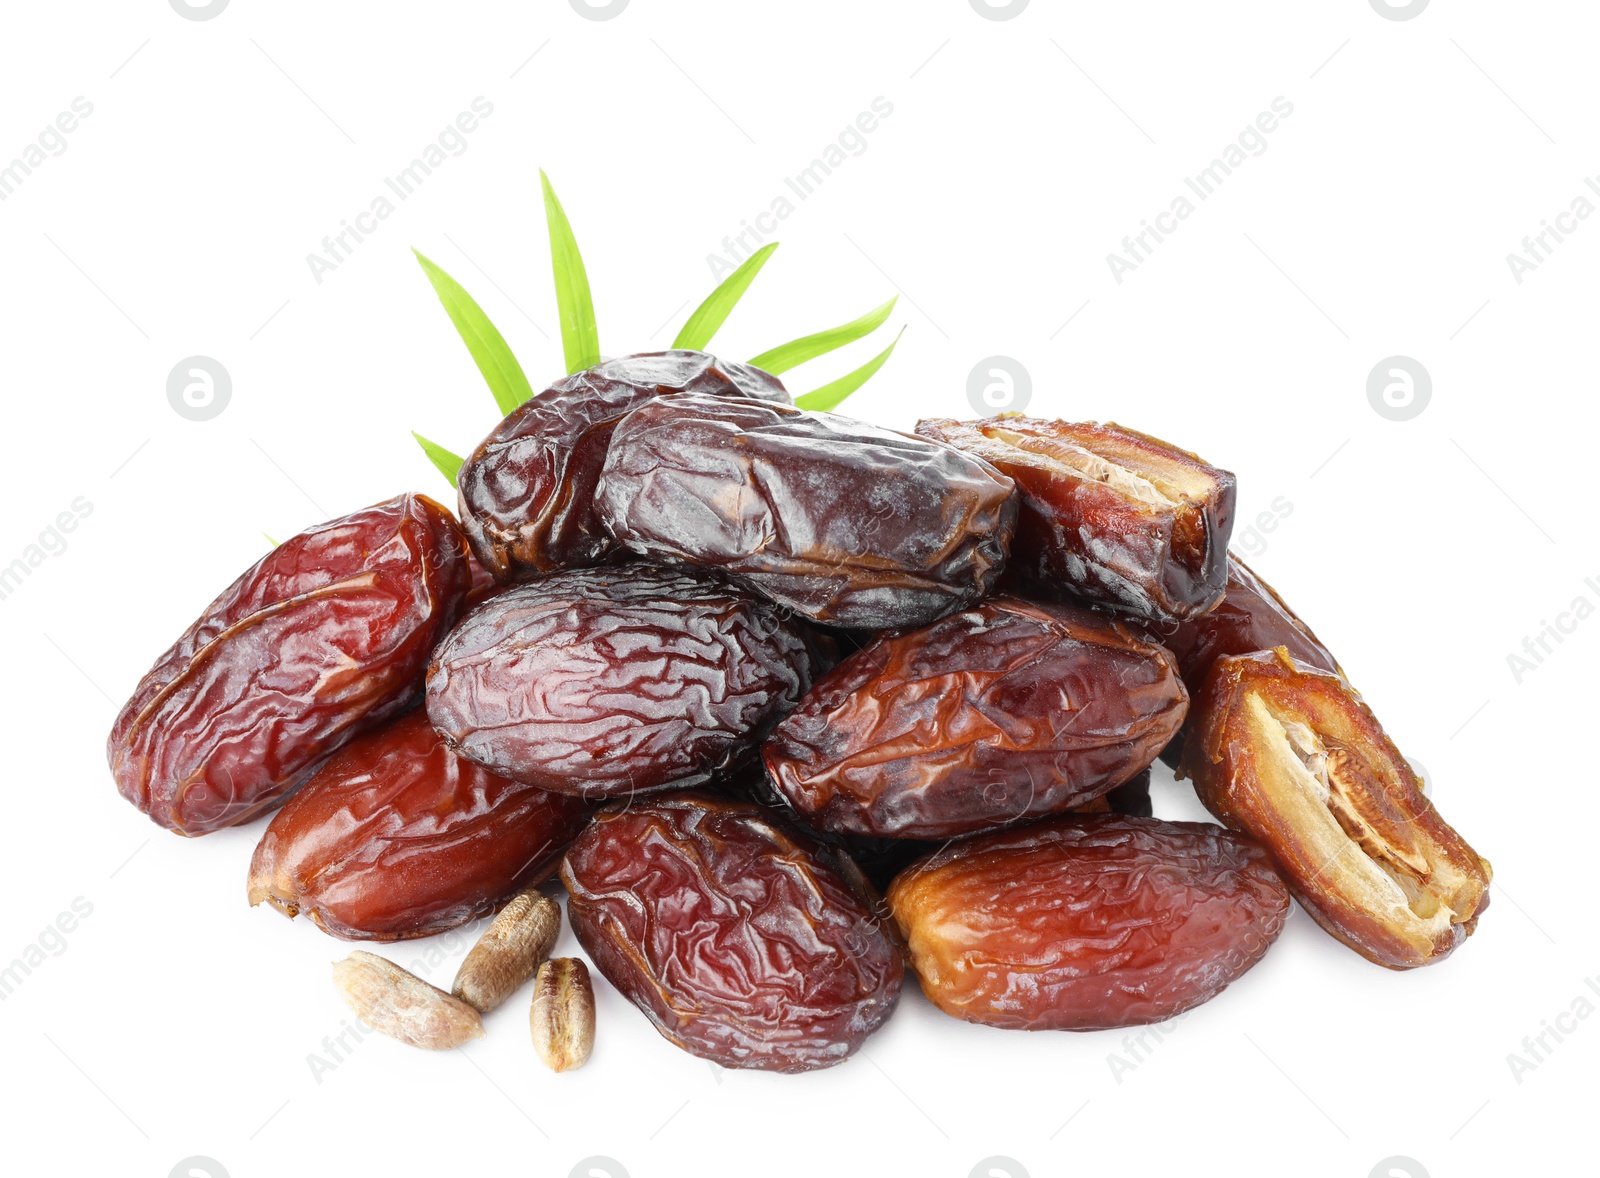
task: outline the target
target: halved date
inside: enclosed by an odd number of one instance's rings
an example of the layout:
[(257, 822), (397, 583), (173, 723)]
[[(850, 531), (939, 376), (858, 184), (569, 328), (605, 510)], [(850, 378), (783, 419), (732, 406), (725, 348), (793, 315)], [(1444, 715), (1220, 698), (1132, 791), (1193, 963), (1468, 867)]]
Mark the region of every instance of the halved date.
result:
[(779, 379), (767, 373), (698, 351), (676, 350), (609, 360), (557, 382), (508, 415), (469, 456), (458, 476), (462, 525), (479, 560), (499, 580), (598, 563), (612, 546), (595, 513), (594, 494), (613, 427), (631, 409), (652, 397), (688, 392), (761, 399), (787, 404), (790, 399)]
[(645, 1014), (665, 1037), (691, 1053), (726, 1066), (796, 1072), (839, 1064), (888, 1018), (898, 999), (904, 971), (900, 954), (867, 897), (857, 891), (833, 853), (752, 804), (693, 792), (604, 810), (570, 848), (561, 868), (572, 929), (602, 974)]
[(1230, 826), (1254, 835), (1273, 853), (1300, 903), (1328, 932), (1374, 962), (1399, 970), (1427, 964), (1447, 956), (1471, 933), (1488, 902), (1492, 868), (1438, 814), (1410, 766), (1357, 693), (1339, 675), (1301, 664), (1281, 649), (1216, 660), (1197, 702), (1182, 766), (1207, 808)]
[(769, 776), (786, 801), (812, 826), (849, 834), (932, 839), (962, 835), (1082, 805), (1130, 779), (1147, 767), (1183, 722), (1188, 700), (1171, 655), (1104, 613), (999, 596), (918, 630), (882, 636), (821, 678), (799, 707), (780, 723), (762, 751)]
[(937, 1007), (958, 1018), (1008, 1029), (1094, 1030), (1161, 1022), (1210, 999), (1254, 965), (1280, 933), (1289, 909), (1289, 893), (1265, 850), (1252, 840), (1218, 826), (1115, 815), (1058, 818), (956, 843), (904, 871), (889, 888), (888, 903), (906, 939), (925, 994)]
[(1193, 616), (1210, 608), (1222, 595), (1235, 505), (1235, 476), (1156, 438), (1112, 424), (1051, 422), (1012, 414), (973, 421), (930, 419), (919, 422), (916, 432), (974, 453), (1017, 481), (1023, 501), (1009, 568), (1019, 589), (1053, 595), (1063, 592), (1152, 620)]
[(1012, 481), (985, 462), (946, 446), (842, 417), (762, 402), (688, 394), (646, 402), (617, 424), (598, 488), (599, 512), (608, 530), (626, 549), (653, 559), (714, 567), (813, 621), (844, 628), (878, 629), (923, 624), (986, 595), (1001, 571), (1017, 514)]
[(364, 728), (400, 713), (416, 698), (430, 650), (458, 614), (469, 583), (466, 546), (450, 512), (423, 496), (408, 494), (312, 528), (275, 547), (219, 596), (143, 677), (116, 720), (107, 743), (108, 762), (120, 792), (159, 824), (184, 835), (197, 835), (250, 820), (291, 793), (320, 760)]
[(489, 913), (512, 894), (547, 877), (591, 811), (587, 802), (502, 778), (451, 752), (420, 707), (377, 731), (355, 739), (326, 762), (270, 823), (252, 859), (248, 887), (250, 904), (266, 902), (291, 918), (303, 913), (326, 932), (347, 939), (389, 941), (437, 934)]
[(800, 624), (787, 619), (771, 604), (708, 573), (634, 564), (563, 572), (505, 590), (471, 612), (439, 648), (428, 677), (427, 704), (431, 720), (461, 755), (513, 779), (560, 792), (602, 798), (707, 782), (740, 766), (783, 713), (796, 704), (812, 681), (814, 655)]

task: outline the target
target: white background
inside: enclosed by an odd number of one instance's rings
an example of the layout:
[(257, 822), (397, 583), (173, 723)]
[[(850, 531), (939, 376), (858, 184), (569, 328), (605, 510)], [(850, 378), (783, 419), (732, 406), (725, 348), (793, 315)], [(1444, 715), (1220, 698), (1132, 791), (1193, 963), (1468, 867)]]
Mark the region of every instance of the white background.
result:
[[(1432, 1174), (1547, 1172), (1591, 1124), (1600, 1019), (1590, 1018), (1518, 1077), (1506, 1058), (1573, 1004), (1600, 970), (1593, 906), (1595, 656), (1600, 620), (1586, 619), (1518, 683), (1506, 658), (1581, 595), (1600, 606), (1593, 489), (1596, 217), (1517, 283), (1505, 259), (1600, 172), (1593, 74), (1594, 5), (1439, 0), (1413, 20), (1385, 20), (1365, 1), (1030, 5), (1011, 20), (982, 19), (966, 0), (760, 4), (636, 0), (612, 21), (582, 19), (565, 0), (422, 4), (236, 0), (214, 20), (184, 20), (164, 1), (18, 3), (0, 24), (0, 163), (19, 153), (80, 95), (94, 111), (0, 206), (6, 452), (0, 566), (20, 557), (77, 497), (93, 510), (0, 606), (6, 771), (0, 963), (48, 940), (43, 962), (0, 1003), (7, 1173), (126, 1175), (210, 1174), (491, 1173), (567, 1176), (582, 1158), (610, 1176), (857, 1173), (996, 1174), (1374, 1174)], [(1002, 1033), (950, 1020), (909, 991), (891, 1023), (848, 1065), (800, 1078), (720, 1071), (669, 1046), (603, 982), (593, 1062), (569, 1076), (545, 1073), (529, 1047), (524, 994), (487, 1020), (489, 1038), (441, 1056), (370, 1038), (319, 1080), (307, 1059), (349, 1023), (327, 969), (348, 947), (244, 901), (244, 873), (261, 825), (186, 842), (156, 828), (114, 794), (102, 753), (113, 711), (156, 655), (267, 542), (409, 488), (449, 496), (408, 435), (414, 428), (463, 453), (495, 420), (492, 402), (408, 250), (417, 246), (461, 279), (502, 327), (537, 387), (562, 371), (536, 169), (549, 171), (583, 244), (607, 355), (664, 346), (712, 281), (707, 258), (880, 95), (894, 112), (782, 227), (779, 251), (713, 347), (737, 358), (863, 312), (899, 290), (900, 350), (848, 409), (888, 427), (967, 411), (965, 379), (979, 358), (1010, 355), (1031, 373), (1035, 414), (1116, 421), (1163, 436), (1237, 472), (1243, 549), (1330, 645), (1403, 748), (1427, 768), (1440, 809), (1495, 865), (1494, 903), (1476, 936), (1445, 964), (1401, 975), (1365, 963), (1297, 913), (1262, 964), (1117, 1077), (1121, 1034)], [(305, 259), (480, 95), (494, 111), (422, 188), (319, 285)], [(1281, 95), (1294, 110), (1228, 181), (1119, 285), (1105, 260)], [(165, 398), (168, 371), (194, 353), (217, 358), (233, 376), (232, 402), (213, 421), (184, 420)], [(1432, 373), (1432, 402), (1412, 421), (1385, 420), (1366, 399), (1368, 371), (1398, 353)], [(795, 392), (820, 385), (883, 346), (879, 338), (789, 374)], [(391, 946), (402, 965), (440, 951), (431, 979), (448, 986), (465, 941)], [(1189, 791), (1158, 774), (1158, 813), (1201, 817)], [(43, 932), (79, 898), (93, 910), (60, 940)], [(1270, 534), (1244, 531), (1279, 496), (1293, 508)]]

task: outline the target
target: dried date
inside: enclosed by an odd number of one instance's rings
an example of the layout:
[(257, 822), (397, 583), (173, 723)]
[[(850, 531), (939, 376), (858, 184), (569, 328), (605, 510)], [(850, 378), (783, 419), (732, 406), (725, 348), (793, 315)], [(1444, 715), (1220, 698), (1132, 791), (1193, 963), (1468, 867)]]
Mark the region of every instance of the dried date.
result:
[(1219, 826), (1117, 815), (1057, 818), (956, 843), (902, 873), (889, 889), (888, 900), (928, 999), (952, 1016), (1007, 1029), (1097, 1030), (1164, 1021), (1213, 997), (1257, 962), (1282, 929), (1289, 907), (1289, 892), (1259, 844)]
[(247, 891), (251, 905), (266, 902), (291, 918), (303, 913), (326, 932), (347, 939), (389, 941), (437, 934), (487, 914), (516, 891), (548, 877), (591, 811), (584, 801), (502, 778), (453, 753), (419, 708), (379, 730), (355, 739), (327, 761), (270, 823), (252, 859)]
[(1275, 857), (1300, 903), (1328, 932), (1370, 960), (1397, 970), (1425, 965), (1446, 957), (1472, 932), (1488, 902), (1492, 868), (1438, 814), (1410, 766), (1357, 693), (1338, 674), (1300, 664), (1283, 649), (1217, 659), (1197, 701), (1182, 768), (1207, 808), (1224, 822), (1261, 840)]
[(646, 402), (616, 425), (597, 491), (601, 519), (622, 547), (648, 558), (717, 568), (813, 621), (843, 628), (876, 629), (923, 624), (986, 595), (1003, 567), (1017, 512), (1012, 481), (985, 462), (959, 450), (831, 414), (809, 412), (771, 403), (685, 394)]
[(469, 614), (438, 649), (428, 678), (427, 707), (433, 723), (462, 755), (498, 773), (542, 788), (600, 798), (708, 782), (746, 762), (776, 720), (796, 703), (812, 681), (814, 654), (800, 625), (783, 617), (771, 604), (707, 573), (635, 564), (563, 572), (505, 590)]
[(106, 745), (109, 764), (120, 793), (159, 824), (184, 835), (197, 835), (250, 820), (291, 793), (324, 757), (362, 730), (403, 711), (416, 697), (430, 650), (458, 614), (470, 581), (464, 541), (450, 512), (421, 495), (405, 495), (310, 529), (277, 546), (219, 596), (143, 677), (116, 720)]
[(603, 811), (569, 850), (562, 867), (571, 926), (598, 969), (675, 1045), (725, 1066), (795, 1072), (843, 1062), (891, 1014), (904, 977), (901, 956), (870, 903), (839, 870), (836, 855), (752, 804), (692, 792)]
[(1001, 595), (915, 631), (885, 635), (841, 663), (779, 724), (764, 748), (765, 767), (778, 792), (808, 823), (829, 831), (872, 836), (933, 839), (962, 835), (1083, 805), (1144, 770), (1181, 725), (1188, 701), (1171, 655), (1112, 618), (1077, 607), (1036, 603)]
[(599, 563), (612, 546), (594, 511), (594, 493), (613, 427), (631, 409), (654, 397), (685, 392), (766, 400), (786, 404), (790, 399), (778, 378), (746, 365), (726, 362), (703, 352), (676, 350), (610, 360), (558, 381), (506, 417), (465, 462), (458, 477), (462, 525), (479, 560), (498, 580)]
[(1152, 620), (1184, 618), (1205, 612), (1222, 596), (1235, 503), (1235, 476), (1158, 439), (1113, 424), (1050, 422), (1011, 414), (974, 421), (931, 419), (918, 422), (917, 433), (954, 445), (983, 458), (1018, 482), (1021, 508), (1009, 567), (1017, 588), (1053, 596), (1064, 593)]

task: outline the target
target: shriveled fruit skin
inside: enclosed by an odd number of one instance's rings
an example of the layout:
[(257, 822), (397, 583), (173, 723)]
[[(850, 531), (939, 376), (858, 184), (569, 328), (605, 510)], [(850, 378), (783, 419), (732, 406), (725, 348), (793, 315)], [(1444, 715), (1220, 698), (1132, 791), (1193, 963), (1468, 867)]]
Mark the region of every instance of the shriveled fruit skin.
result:
[(613, 546), (594, 512), (594, 493), (613, 427), (627, 411), (654, 397), (688, 392), (789, 403), (790, 397), (776, 376), (699, 351), (674, 350), (612, 359), (558, 381), (507, 416), (465, 461), (458, 477), (462, 525), (479, 560), (499, 580), (598, 563)]
[(616, 427), (598, 489), (599, 510), (606, 527), (624, 548), (649, 558), (717, 568), (810, 620), (842, 628), (880, 629), (924, 624), (987, 594), (1001, 571), (1017, 515), (1012, 482), (984, 461), (945, 446), (836, 415), (747, 400), (685, 395), (649, 401), (633, 411)]
[(433, 935), (488, 914), (512, 893), (549, 875), (592, 809), (586, 802), (499, 777), (454, 753), (432, 727), (421, 708), (351, 742), (321, 766), (304, 787), (272, 820), (252, 858), (248, 888), (251, 905), (267, 902), (290, 917), (303, 913), (330, 935), (356, 940), (389, 941)]
[(1030, 593), (1067, 594), (1152, 620), (1194, 616), (1210, 608), (1223, 593), (1235, 505), (1235, 476), (1154, 437), (1112, 424), (1051, 421), (1008, 414), (972, 422), (937, 418), (918, 422), (917, 433), (959, 447), (984, 459), (1018, 482), (1022, 506), (1008, 572), (1011, 586)]
[(882, 636), (826, 674), (775, 730), (762, 751), (769, 777), (784, 798), (810, 825), (849, 834), (928, 839), (962, 835), (1083, 805), (1144, 770), (1183, 722), (1188, 700), (1171, 654), (1114, 619), (1086, 609), (997, 596), (921, 629)]
[(1399, 970), (1439, 961), (1467, 939), (1488, 903), (1492, 868), (1439, 815), (1411, 767), (1358, 694), (1338, 674), (1302, 665), (1281, 649), (1216, 659), (1198, 699), (1180, 773), (1192, 779), (1202, 803), (1222, 821), (1257, 838), (1272, 852), (1301, 905), (1331, 934), (1373, 962)]
[(416, 698), (430, 651), (459, 613), (469, 582), (466, 546), (450, 512), (422, 495), (408, 494), (314, 527), (278, 545), (225, 590), (146, 673), (116, 719), (107, 743), (108, 762), (120, 793), (157, 823), (182, 835), (198, 835), (250, 820), (295, 790), (322, 759), (363, 729), (398, 714)]
[(1280, 933), (1289, 909), (1289, 893), (1264, 849), (1252, 840), (1218, 826), (1118, 815), (1068, 816), (958, 842), (901, 872), (889, 889), (888, 903), (909, 944), (912, 962), (930, 1001), (952, 1016), (1007, 1029), (1097, 1030), (1163, 1021), (1210, 999), (1254, 965)]
[(832, 852), (750, 803), (692, 792), (604, 810), (569, 850), (561, 868), (572, 929), (602, 974), (645, 1014), (665, 1037), (691, 1053), (726, 1066), (795, 1072), (830, 1066), (846, 1059), (893, 1012), (903, 979), (903, 962), (872, 903), (838, 867), (849, 867)]
[(566, 571), (508, 589), (472, 611), (438, 648), (428, 679), (427, 704), (431, 720), (460, 754), (504, 776), (559, 792), (602, 798), (708, 782), (753, 757), (759, 741), (810, 686), (813, 653), (803, 630), (769, 603), (712, 575), (695, 570), (633, 564)]

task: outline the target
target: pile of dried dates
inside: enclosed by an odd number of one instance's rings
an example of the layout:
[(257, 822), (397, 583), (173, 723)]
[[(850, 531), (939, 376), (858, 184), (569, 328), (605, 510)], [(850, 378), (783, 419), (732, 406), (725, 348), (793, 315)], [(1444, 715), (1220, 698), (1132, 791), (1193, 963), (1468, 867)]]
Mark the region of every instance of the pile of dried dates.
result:
[[(676, 1045), (722, 1065), (798, 1072), (844, 1061), (892, 1014), (909, 968), (939, 1010), (996, 1028), (1089, 1030), (1163, 1021), (1215, 996), (1268, 952), (1295, 898), (1327, 932), (1370, 960), (1397, 970), (1438, 962), (1469, 936), (1488, 901), (1490, 866), (1440, 817), (1408, 764), (1326, 648), (1272, 589), (1229, 552), (1235, 477), (1159, 439), (1118, 426), (1001, 416), (975, 421), (923, 420), (912, 435), (795, 407), (776, 376), (700, 352), (679, 350), (608, 361), (558, 382), (505, 417), (459, 470), (459, 514), (411, 493), (315, 527), (278, 546), (219, 595), (144, 676), (115, 722), (107, 752), (119, 792), (161, 826), (194, 837), (274, 810), (251, 863), (247, 896), (345, 939), (383, 942), (434, 934), (499, 912), (448, 994), (367, 952), (336, 966), (338, 988), (368, 1023), (411, 1044), (449, 1048), (483, 1033), (481, 1015), (532, 979), (531, 1027), (541, 1058), (557, 1071), (582, 1064), (593, 1041), (593, 994), (583, 961), (550, 959), (561, 911), (541, 888), (559, 875), (571, 926), (594, 968)], [(1162, 755), (1221, 824), (1152, 818), (1148, 769)]]

